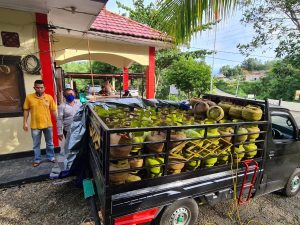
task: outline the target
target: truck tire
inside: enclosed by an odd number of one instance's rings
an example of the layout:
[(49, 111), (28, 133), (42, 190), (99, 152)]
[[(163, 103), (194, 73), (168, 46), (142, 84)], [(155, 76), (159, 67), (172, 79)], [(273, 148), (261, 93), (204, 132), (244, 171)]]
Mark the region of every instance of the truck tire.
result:
[(192, 225), (196, 224), (196, 223), (198, 216), (199, 211), (198, 206), (195, 200), (190, 198), (186, 198), (188, 199), (184, 199), (176, 201), (172, 204), (166, 207), (164, 211), (162, 213), (159, 218), (159, 225), (174, 225), (178, 224), (187, 225)]
[(290, 177), (284, 189), (283, 190), (283, 194), (288, 197), (290, 197), (294, 196), (299, 192), (300, 188), (300, 169), (296, 169), (292, 175)]

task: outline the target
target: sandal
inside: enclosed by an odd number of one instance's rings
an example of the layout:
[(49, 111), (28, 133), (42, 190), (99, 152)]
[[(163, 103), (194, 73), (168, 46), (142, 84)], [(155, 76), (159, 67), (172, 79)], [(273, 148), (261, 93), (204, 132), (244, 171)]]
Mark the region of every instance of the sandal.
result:
[(52, 160), (47, 160), (52, 163), (56, 163), (56, 160), (54, 159), (50, 159)]
[(40, 163), (34, 162), (33, 165), (33, 167), (37, 167), (41, 164)]

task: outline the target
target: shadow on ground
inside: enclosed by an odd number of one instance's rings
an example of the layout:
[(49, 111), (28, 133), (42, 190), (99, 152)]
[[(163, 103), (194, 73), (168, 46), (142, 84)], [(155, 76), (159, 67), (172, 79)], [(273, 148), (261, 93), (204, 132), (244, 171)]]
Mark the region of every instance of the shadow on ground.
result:
[(62, 181), (44, 181), (44, 182), (28, 184), (22, 186), (18, 186), (5, 189), (0, 189), (0, 225), (24, 225), (31, 224), (40, 225), (66, 225), (79, 224), (89, 217), (89, 208), (84, 198), (82, 189), (76, 188), (72, 182), (62, 183)]

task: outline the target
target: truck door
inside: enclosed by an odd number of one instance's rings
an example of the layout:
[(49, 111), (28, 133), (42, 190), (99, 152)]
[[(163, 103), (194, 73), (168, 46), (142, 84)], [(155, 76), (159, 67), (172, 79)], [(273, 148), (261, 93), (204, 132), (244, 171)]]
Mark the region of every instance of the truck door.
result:
[(298, 128), (296, 124), (294, 119), (290, 113), (286, 111), (281, 111), (271, 111), (271, 131), (268, 135), (267, 151), (263, 181), (265, 183), (263, 192), (266, 193), (282, 189), (286, 184), (290, 176), (294, 171), (300, 164), (300, 143), (298, 140)]

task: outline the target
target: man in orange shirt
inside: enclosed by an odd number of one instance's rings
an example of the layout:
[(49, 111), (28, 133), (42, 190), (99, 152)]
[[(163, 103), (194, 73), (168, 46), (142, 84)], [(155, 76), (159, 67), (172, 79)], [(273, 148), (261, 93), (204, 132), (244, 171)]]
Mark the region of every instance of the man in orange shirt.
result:
[(54, 149), (52, 133), (52, 125), (50, 111), (56, 120), (57, 116), (57, 107), (51, 95), (45, 94), (45, 89), (43, 80), (35, 80), (34, 85), (35, 93), (27, 95), (24, 104), (24, 121), (23, 128), (26, 132), (29, 130), (27, 122), (30, 112), (31, 116), (31, 121), (30, 125), (31, 129), (31, 133), (33, 141), (34, 159), (33, 166), (36, 167), (40, 165), (41, 161), (41, 156), (40, 145), (42, 132), (44, 133), (46, 145), (46, 156), (47, 160), (54, 163), (55, 161)]

